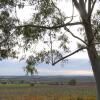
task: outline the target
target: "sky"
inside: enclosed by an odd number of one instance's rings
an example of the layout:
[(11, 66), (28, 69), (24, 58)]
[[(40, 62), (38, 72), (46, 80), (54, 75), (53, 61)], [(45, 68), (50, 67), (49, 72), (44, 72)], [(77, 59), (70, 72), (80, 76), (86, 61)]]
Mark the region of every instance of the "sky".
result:
[[(35, 75), (44, 75), (42, 76), (47, 75), (54, 75), (52, 76), (57, 75), (68, 75), (66, 76), (73, 75), (83, 75), (85, 76), (94, 74), (92, 72), (91, 66), (89, 60), (85, 59), (76, 59), (72, 58), (74, 59), (69, 59), (67, 63), (66, 64), (62, 64), (60, 63), (54, 66), (53, 66), (46, 64), (43, 63), (39, 65), (36, 67), (38, 71), (38, 74)], [(0, 75), (2, 76), (7, 75), (7, 76), (11, 75), (18, 76), (22, 75), (26, 75), (25, 71), (24, 73), (24, 68), (26, 64), (25, 65), (25, 61), (11, 60), (12, 59), (8, 60), (4, 60), (0, 62)]]
[[(89, 75), (93, 75), (92, 68), (91, 70), (91, 65), (88, 57), (87, 52), (80, 52), (74, 55), (69, 58), (67, 63), (65, 64), (63, 64), (59, 63), (54, 66), (49, 65), (45, 64), (44, 63), (40, 64), (36, 67), (38, 71), (38, 74), (36, 75), (68, 75), (66, 76), (71, 75), (87, 75), (85, 76)], [(0, 75), (3, 76), (8, 75), (8, 76), (12, 75), (15, 76), (26, 75), (25, 71), (24, 73), (24, 68), (26, 64), (24, 60), (22, 61), (20, 61), (16, 59), (8, 59), (0, 61)], [(18, 17), (23, 21), (25, 21), (29, 19), (32, 14), (31, 13), (31, 7), (29, 8), (30, 7), (26, 7), (22, 10), (21, 8), (17, 13)], [(69, 10), (72, 10), (71, 7), (65, 5), (67, 4), (62, 2), (57, 5), (62, 9), (63, 7), (63, 11), (66, 11), (69, 16), (71, 15), (71, 11)], [(71, 39), (74, 41), (70, 43), (70, 47), (73, 52), (76, 48), (76, 44), (75, 39), (71, 37)], [(77, 16), (77, 11), (75, 12), (76, 14)], [(73, 28), (73, 31), (75, 28), (77, 27)], [(66, 10), (67, 8), (67, 12)]]
[[(75, 54), (72, 58), (71, 56), (65, 64), (59, 63), (54, 66), (42, 63), (43, 64), (40, 64), (37, 66), (36, 67), (38, 71), (38, 74), (35, 75), (40, 75), (47, 76), (45, 75), (49, 76), (62, 75), (66, 76), (65, 75), (69, 76), (72, 75), (76, 76), (74, 75), (78, 76), (79, 75), (84, 76), (88, 76), (89, 74), (89, 76), (93, 75), (90, 62), (89, 59), (85, 58), (86, 57), (80, 58), (81, 56), (80, 54), (80, 57), (79, 56), (78, 52), (77, 54)], [(0, 61), (0, 75), (3, 76), (15, 76), (26, 75), (25, 71), (24, 73), (24, 68), (26, 64), (24, 60), (22, 61), (20, 61), (16, 59), (8, 59)], [(83, 53), (79, 53), (81, 54)]]

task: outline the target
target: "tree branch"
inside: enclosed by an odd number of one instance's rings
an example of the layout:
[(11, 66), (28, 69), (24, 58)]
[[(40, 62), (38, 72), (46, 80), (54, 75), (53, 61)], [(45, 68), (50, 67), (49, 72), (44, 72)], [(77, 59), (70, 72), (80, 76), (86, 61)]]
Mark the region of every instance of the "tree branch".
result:
[(79, 11), (80, 7), (79, 9), (79, 2), (78, 4), (77, 0), (72, 0), (75, 6)]
[[(87, 45), (87, 43), (80, 38), (76, 36), (65, 26), (64, 29), (70, 33), (74, 38), (76, 38), (82, 42)], [(74, 6), (72, 2), (72, 4), (73, 8), (71, 20), (67, 23), (69, 23), (73, 20), (74, 10)], [(62, 17), (60, 9), (53, 3), (53, 0), (52, 2), (54, 6), (59, 12), (61, 17)], [(64, 25), (64, 22), (63, 23)]]
[(68, 23), (55, 26), (43, 26), (30, 24), (26, 25), (15, 26), (15, 28), (30, 27), (34, 27), (39, 28), (49, 29), (50, 30), (59, 28), (67, 26), (80, 25), (83, 23), (81, 22), (75, 22), (73, 23)]
[(88, 1), (88, 14), (90, 18), (91, 6), (91, 2), (93, 1), (89, 0)]
[(53, 63), (51, 64), (53, 65), (57, 64), (57, 63), (66, 58), (67, 58), (80, 51), (87, 48), (88, 47), (83, 47), (81, 48), (80, 48), (71, 53), (66, 56), (65, 56)]
[[(84, 0), (73, 0), (73, 2), (77, 10), (78, 10), (81, 17), (81, 18), (85, 20), (87, 15), (86, 8), (85, 9), (85, 4)], [(79, 1), (79, 2), (78, 3), (78, 1)]]
[(94, 0), (94, 1), (91, 8), (89, 15), (90, 18), (93, 11), (95, 4), (97, 0)]
[[(85, 13), (86, 9), (85, 7), (86, 7), (84, 0), (79, 0), (79, 4), (81, 8)], [(92, 0), (88, 0), (90, 1)]]
[(65, 29), (65, 30), (70, 33), (73, 37), (79, 40), (85, 44), (86, 45), (88, 45), (85, 41), (80, 38), (72, 33), (66, 26)]

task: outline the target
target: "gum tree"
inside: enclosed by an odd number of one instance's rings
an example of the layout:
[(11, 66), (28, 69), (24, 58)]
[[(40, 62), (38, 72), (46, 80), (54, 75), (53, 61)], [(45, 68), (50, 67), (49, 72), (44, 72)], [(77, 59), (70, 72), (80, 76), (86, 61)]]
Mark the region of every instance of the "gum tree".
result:
[[(33, 46), (31, 45), (41, 42), (45, 44), (45, 45), (49, 45), (49, 49), (46, 49), (45, 46), (43, 46), (44, 48), (38, 52), (33, 50), (32, 52), (32, 56), (30, 56), (27, 60), (27, 69), (29, 69), (39, 63), (43, 62), (50, 63), (53, 65), (61, 61), (63, 61), (70, 56), (82, 50), (86, 49), (90, 60), (94, 75), (96, 81), (97, 89), (97, 99), (100, 100), (100, 74), (100, 59), (99, 55), (100, 37), (100, 31), (99, 33), (100, 27), (100, 16), (99, 5), (97, 9), (96, 3), (97, 4), (99, 4), (99, 0), (73, 0), (67, 1), (69, 0), (63, 0), (65, 1), (67, 7), (67, 3), (70, 2), (72, 6), (71, 5), (72, 8), (71, 13), (72, 11), (72, 16), (68, 16), (61, 11), (63, 10), (58, 7), (58, 4), (62, 2), (59, 0), (1, 0), (1, 6), (2, 4), (6, 5), (10, 5), (9, 4), (13, 6), (13, 8), (19, 7), (19, 9), (23, 9), (26, 6), (31, 6), (33, 7), (32, 11), (33, 15), (29, 21), (22, 23), (20, 22), (14, 25), (11, 30), (15, 30), (13, 32), (14, 35), (23, 37), (22, 39), (25, 44), (23, 47), (24, 48), (28, 50)], [(71, 41), (69, 40), (68, 39), (68, 34), (70, 34), (76, 39), (82, 43), (77, 45), (79, 46), (79, 48), (73, 52), (70, 52), (69, 47), (66, 45)], [(76, 26), (80, 28), (80, 26), (82, 26), (81, 33), (83, 33), (83, 34), (80, 38), (80, 33), (79, 36), (75, 36), (77, 35), (69, 29), (69, 27), (73, 27)], [(76, 21), (76, 16), (74, 15), (74, 11), (77, 10), (78, 12), (78, 21)], [(6, 29), (4, 28), (2, 24), (0, 24), (0, 28)], [(95, 13), (94, 11), (95, 9)]]
[(18, 21), (18, 19), (17, 19), (13, 16), (11, 15), (12, 9), (14, 5), (13, 4), (13, 0), (0, 0), (0, 60), (10, 57), (17, 57), (15, 56), (16, 54), (16, 53), (14, 49), (14, 48), (17, 43), (17, 38), (15, 34), (13, 34), (14, 32), (13, 27), (14, 29), (15, 25)]

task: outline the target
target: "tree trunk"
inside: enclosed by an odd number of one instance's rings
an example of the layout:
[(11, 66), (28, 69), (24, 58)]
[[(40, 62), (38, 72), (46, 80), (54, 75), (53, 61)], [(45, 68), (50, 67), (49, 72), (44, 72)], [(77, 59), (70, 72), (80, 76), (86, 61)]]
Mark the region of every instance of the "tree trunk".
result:
[(79, 12), (80, 15), (83, 22), (83, 26), (84, 26), (87, 39), (88, 45), (87, 52), (88, 50), (88, 55), (90, 60), (94, 75), (96, 83), (97, 91), (97, 100), (100, 100), (100, 60), (97, 53), (94, 42), (94, 35), (92, 29), (91, 20), (90, 16), (91, 18), (91, 9), (92, 11), (91, 6), (91, 0), (89, 0), (88, 5), (88, 12), (87, 12), (85, 7), (84, 4), (85, 4), (84, 0), (72, 0), (76, 8)]
[(94, 76), (96, 81), (97, 93), (97, 100), (100, 100), (100, 61), (97, 61), (96, 64), (95, 68), (96, 67), (95, 69), (94, 67)]
[(97, 53), (94, 42), (94, 35), (92, 31), (92, 26), (90, 20), (86, 20), (84, 21), (83, 19), (83, 25), (85, 29), (86, 34), (88, 43), (88, 49), (87, 49), (89, 57), (93, 71), (96, 83), (97, 91), (97, 100), (100, 100), (100, 60)]
[[(88, 52), (88, 53), (90, 60), (93, 71), (95, 80), (96, 82), (97, 96), (97, 100), (100, 100), (100, 62), (99, 58), (94, 58), (96, 57), (92, 58), (91, 56), (94, 56), (92, 55), (96, 53), (92, 52), (92, 50), (93, 49), (95, 49), (91, 47), (91, 48), (88, 48), (91, 49), (91, 52), (89, 49)], [(94, 61), (94, 59), (95, 59), (95, 60)]]

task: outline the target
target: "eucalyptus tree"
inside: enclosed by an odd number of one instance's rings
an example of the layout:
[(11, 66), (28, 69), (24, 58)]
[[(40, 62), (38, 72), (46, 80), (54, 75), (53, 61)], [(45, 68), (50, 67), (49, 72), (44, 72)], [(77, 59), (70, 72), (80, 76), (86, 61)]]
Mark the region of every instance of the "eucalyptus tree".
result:
[[(30, 67), (33, 72), (35, 68), (34, 67), (39, 63), (45, 62), (49, 64), (50, 63), (53, 65), (61, 61), (63, 61), (70, 56), (76, 53), (85, 49), (86, 49), (90, 60), (97, 86), (97, 99), (100, 100), (100, 76), (99, 78), (100, 72), (100, 59), (99, 54), (100, 48), (99, 50), (100, 44), (100, 31), (99, 33), (100, 27), (100, 17), (99, 4), (99, 0), (65, 0), (59, 1), (61, 0), (2, 0), (0, 2), (1, 8), (0, 8), (2, 13), (2, 9), (6, 11), (7, 11), (8, 7), (9, 9), (13, 9), (19, 6), (19, 10), (24, 8), (26, 6), (32, 6), (32, 12), (33, 14), (30, 20), (22, 23), (20, 22), (16, 23), (16, 21), (10, 22), (9, 25), (15, 25), (10, 27), (10, 30), (8, 27), (4, 27), (7, 21), (4, 21), (4, 24), (1, 24), (2, 20), (0, 20), (0, 27), (1, 31), (2, 31), (7, 28), (7, 33), (13, 33), (14, 36), (22, 36), (23, 43), (25, 43), (24, 48), (28, 50), (32, 47), (33, 44), (37, 44), (40, 42), (44, 43), (43, 47), (41, 44), (42, 49), (38, 51), (36, 50), (32, 50), (32, 54), (27, 61), (27, 71), (29, 68), (30, 71)], [(70, 36), (68, 34), (72, 35), (74, 38), (81, 42), (81, 43), (82, 44), (78, 43), (78, 49), (73, 52), (70, 52), (70, 47), (68, 47), (68, 45), (71, 41), (68, 36)], [(58, 5), (63, 1), (64, 1), (65, 4), (66, 2), (66, 11), (68, 11), (67, 9), (67, 3), (70, 2), (71, 6), (68, 8), (71, 8), (70, 12), (72, 12), (72, 15), (70, 16), (64, 13), (61, 8), (60, 9)], [(72, 30), (74, 26), (80, 28), (80, 26), (83, 28), (79, 29), (83, 31), (80, 31), (82, 35), (77, 36)], [(78, 13), (77, 17), (74, 13), (75, 9)], [(44, 45), (48, 45), (50, 47), (46, 48)], [(7, 7), (7, 9), (2, 8), (2, 6)], [(6, 32), (1, 32), (1, 34), (5, 33)], [(9, 7), (9, 6), (9, 5), (13, 7)], [(32, 67), (33, 65), (33, 69), (31, 68)], [(16, 9), (15, 12), (16, 14)], [(9, 18), (8, 16), (7, 19)], [(17, 20), (18, 22), (18, 17)]]
[(16, 57), (15, 54), (15, 50), (13, 48), (17, 43), (17, 39), (15, 34), (14, 33), (13, 35), (14, 31), (13, 29), (15, 25), (18, 21), (15, 17), (11, 15), (12, 9), (14, 5), (13, 4), (13, 0), (0, 0), (0, 60), (10, 57)]

